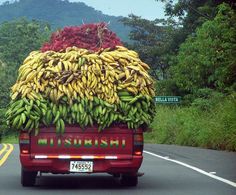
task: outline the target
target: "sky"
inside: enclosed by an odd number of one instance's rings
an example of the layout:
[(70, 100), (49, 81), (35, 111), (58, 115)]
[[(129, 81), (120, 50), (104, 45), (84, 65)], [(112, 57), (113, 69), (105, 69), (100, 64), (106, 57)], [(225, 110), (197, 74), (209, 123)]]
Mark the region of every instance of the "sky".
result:
[[(104, 14), (118, 16), (128, 16), (128, 14), (134, 14), (141, 17), (149, 20), (153, 20), (157, 18), (164, 18), (164, 10), (163, 3), (155, 1), (156, 0), (68, 0), (71, 2), (83, 2), (89, 6), (93, 7), (97, 10), (102, 11)], [(0, 4), (6, 1), (7, 0), (0, 0)], [(15, 0), (9, 0), (10, 2)]]
[(83, 2), (90, 6), (96, 8), (94, 9), (102, 11), (105, 14), (117, 16), (127, 16), (131, 13), (146, 19), (153, 20), (157, 18), (164, 18), (164, 10), (163, 3), (155, 1), (156, 0), (70, 0), (68, 1), (75, 2), (79, 2), (77, 1)]

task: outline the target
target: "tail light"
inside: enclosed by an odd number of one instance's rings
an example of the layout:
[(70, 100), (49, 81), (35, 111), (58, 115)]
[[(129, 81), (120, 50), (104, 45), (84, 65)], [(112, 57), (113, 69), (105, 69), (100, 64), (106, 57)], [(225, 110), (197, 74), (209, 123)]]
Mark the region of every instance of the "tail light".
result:
[(19, 137), (20, 151), (22, 154), (27, 154), (29, 153), (30, 143), (30, 138), (29, 134), (25, 132), (21, 132)]
[(142, 156), (143, 150), (143, 132), (138, 132), (134, 134), (134, 146), (133, 155), (140, 156)]

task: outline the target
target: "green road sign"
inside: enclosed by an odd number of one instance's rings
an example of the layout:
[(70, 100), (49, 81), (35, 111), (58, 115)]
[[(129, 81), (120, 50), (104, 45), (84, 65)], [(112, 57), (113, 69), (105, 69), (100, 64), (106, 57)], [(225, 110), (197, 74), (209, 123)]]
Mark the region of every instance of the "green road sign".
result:
[(180, 103), (181, 99), (181, 97), (179, 96), (156, 96), (155, 98), (155, 102), (158, 103), (167, 104), (171, 104)]

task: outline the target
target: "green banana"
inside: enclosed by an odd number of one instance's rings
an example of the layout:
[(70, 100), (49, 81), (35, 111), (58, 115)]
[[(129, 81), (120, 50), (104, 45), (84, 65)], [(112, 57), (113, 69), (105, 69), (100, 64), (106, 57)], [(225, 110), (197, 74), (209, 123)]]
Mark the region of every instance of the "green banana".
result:
[(39, 105), (43, 108), (41, 109), (47, 110), (48, 108), (46, 101), (45, 103), (40, 102), (42, 103)]
[(109, 103), (104, 101), (104, 105), (109, 108), (114, 108), (114, 105), (109, 104)]
[(88, 126), (89, 122), (89, 118), (88, 115), (85, 115), (84, 124), (84, 126)]
[(128, 102), (132, 101), (134, 97), (132, 96), (121, 96), (119, 97), (121, 101)]
[(77, 117), (75, 112), (72, 112), (71, 115), (73, 120), (76, 121)]
[[(21, 100), (14, 101), (10, 103), (10, 107), (9, 110), (18, 109), (23, 106), (24, 101), (22, 100), (24, 99), (19, 99)], [(19, 108), (16, 108), (17, 107)]]
[(60, 120), (57, 120), (56, 123), (56, 132), (58, 136), (61, 132), (61, 125)]
[(28, 130), (30, 127), (33, 121), (30, 119), (28, 119), (28, 120), (24, 128), (24, 129)]
[(100, 104), (99, 98), (98, 98), (95, 96), (94, 98), (95, 106)]
[(81, 119), (80, 115), (81, 115), (78, 111), (76, 114), (76, 122), (79, 124), (81, 124)]
[(18, 129), (18, 130), (22, 127), (23, 121), (22, 117), (21, 116), (20, 114), (20, 119), (18, 121), (18, 125), (17, 123), (16, 129)]
[(22, 99), (25, 105), (31, 105), (28, 99), (24, 98)]
[(52, 114), (51, 110), (47, 110), (47, 112), (45, 117), (46, 121), (45, 119), (47, 125), (50, 125), (52, 121)]
[(118, 93), (117, 93), (119, 97), (126, 96), (132, 96), (132, 94), (125, 90), (120, 90), (122, 91), (118, 91)]
[(20, 121), (21, 115), (17, 115), (14, 119), (12, 123), (12, 127), (15, 128), (17, 128)]
[(32, 112), (29, 117), (31, 120), (35, 120), (39, 119), (39, 116), (35, 115), (34, 116)]
[(41, 103), (39, 99), (36, 99), (36, 103), (39, 108)]
[(36, 114), (37, 112), (40, 117), (42, 113), (39, 107), (35, 104), (34, 103), (33, 108), (36, 112)]
[(28, 130), (29, 134), (35, 127), (35, 121), (37, 120), (33, 120)]
[(21, 117), (22, 123), (23, 125), (26, 121), (26, 115), (23, 111), (23, 113), (21, 113)]
[(85, 113), (84, 112), (84, 109), (82, 104), (81, 102), (78, 106), (78, 109), (81, 114)]
[(93, 120), (91, 115), (89, 115), (88, 118), (89, 118), (89, 122), (90, 126), (93, 126)]
[(60, 132), (62, 135), (65, 131), (65, 124), (63, 120), (64, 119), (61, 119), (59, 120), (60, 124)]
[(66, 118), (67, 114), (67, 112), (66, 105), (63, 105), (62, 108), (62, 114), (63, 118)]
[(34, 133), (35, 131), (35, 135), (36, 137), (39, 133), (39, 121), (37, 119), (35, 122), (35, 126), (34, 129), (35, 127)]
[(24, 111), (25, 111), (25, 107), (22, 107), (20, 108), (14, 112), (13, 116), (12, 114), (13, 117), (18, 115)]
[(56, 104), (52, 104), (52, 112), (55, 117), (57, 113), (57, 108)]
[(54, 124), (58, 121), (60, 116), (60, 112), (58, 111), (57, 111), (54, 119), (52, 123)]

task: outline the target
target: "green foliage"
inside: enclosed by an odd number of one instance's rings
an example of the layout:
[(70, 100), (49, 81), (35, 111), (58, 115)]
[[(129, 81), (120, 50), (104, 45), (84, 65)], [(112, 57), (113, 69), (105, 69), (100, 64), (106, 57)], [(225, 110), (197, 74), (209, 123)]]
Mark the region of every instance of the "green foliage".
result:
[(1, 141), (1, 140), (8, 130), (9, 130), (7, 126), (6, 121), (5, 115), (6, 109), (0, 109), (0, 143)]
[(151, 126), (153, 131), (145, 135), (149, 142), (155, 143), (176, 144), (192, 146), (198, 146), (207, 148), (236, 151), (236, 95), (234, 92), (232, 95), (222, 98), (218, 98), (219, 94), (214, 98), (208, 99), (208, 103), (207, 110), (205, 110), (205, 106), (206, 102), (198, 102), (198, 104), (194, 103), (189, 107), (179, 107), (157, 106), (157, 113)]
[(134, 41), (126, 46), (133, 49), (139, 53), (141, 59), (145, 62), (151, 66), (151, 74), (157, 79), (163, 79), (167, 76), (166, 73), (168, 66), (167, 62), (169, 59), (170, 42), (171, 37), (170, 35), (174, 33), (174, 29), (172, 25), (166, 25), (169, 23), (166, 21), (157, 19), (152, 21), (150, 21), (134, 15), (129, 15), (129, 17), (123, 18), (121, 21), (132, 29), (129, 35), (130, 39)]
[(0, 109), (0, 143), (15, 143), (19, 142), (17, 140), (17, 135), (19, 134), (17, 134), (9, 128), (9, 125), (7, 125), (6, 120), (6, 115), (5, 117), (6, 109)]
[(6, 21), (7, 21), (24, 16), (28, 19), (35, 19), (48, 22), (51, 26), (53, 30), (67, 26), (80, 25), (84, 23), (91, 23), (104, 21), (105, 22), (110, 23), (109, 27), (121, 37), (123, 41), (128, 41), (128, 34), (130, 29), (125, 27), (119, 20), (122, 17), (116, 17), (103, 14), (102, 12), (94, 9), (81, 2), (70, 2), (67, 0), (23, 0), (19, 0), (9, 4), (4, 4), (0, 6), (0, 23)]
[(199, 89), (195, 94), (191, 94), (192, 98), (191, 105), (197, 108), (202, 111), (209, 111), (213, 109), (214, 109), (215, 106), (217, 106), (217, 103), (224, 99), (224, 95), (221, 93), (208, 88), (203, 88), (205, 89)]
[(8, 22), (5, 22), (0, 25), (0, 59), (7, 64), (13, 66), (20, 65), (25, 57), (33, 50), (35, 50), (39, 49), (42, 43), (43, 42), (47, 40), (50, 33), (49, 26), (48, 24), (37, 22), (39, 21), (29, 21), (24, 18), (19, 19)]
[[(151, 65), (151, 74), (160, 81), (157, 85), (157, 94), (170, 95), (179, 95), (183, 96), (190, 93), (193, 94), (200, 88), (210, 88), (222, 90), (230, 86), (234, 83), (235, 61), (233, 57), (235, 54), (235, 46), (230, 42), (234, 42), (235, 30), (233, 21), (235, 20), (234, 12), (225, 4), (222, 5), (217, 13), (217, 6), (221, 1), (216, 2), (211, 0), (191, 1), (177, 1), (163, 0), (166, 4), (166, 14), (170, 17), (166, 20), (160, 20), (148, 21), (132, 14), (127, 18), (122, 19), (122, 22), (132, 28), (129, 38), (134, 41), (126, 46), (137, 51), (140, 55), (141, 59)], [(196, 32), (195, 31), (197, 27), (201, 27)], [(222, 9), (227, 9), (223, 14)], [(178, 21), (173, 17), (178, 17)], [(188, 35), (190, 37), (185, 41)], [(224, 23), (225, 19), (228, 22)]]
[(197, 31), (195, 36), (189, 36), (185, 43), (181, 45), (179, 53), (177, 57), (178, 63), (172, 67), (172, 71), (173, 77), (176, 81), (177, 85), (181, 88), (188, 91), (193, 92), (200, 88), (208, 88), (217, 89), (223, 91), (226, 87), (230, 87), (235, 82), (236, 58), (235, 59), (236, 51), (236, 15), (234, 11), (226, 4), (221, 4), (219, 8), (218, 12), (215, 18), (204, 23)]
[(180, 92), (178, 87), (173, 79), (163, 79), (165, 80), (161, 80), (156, 83), (156, 88), (158, 92), (158, 95), (162, 96), (161, 95), (165, 96), (167, 94), (171, 96), (172, 94), (173, 96), (177, 95), (181, 96), (182, 95), (181, 92)]
[[(179, 48), (180, 44), (184, 42), (188, 35), (190, 35), (196, 31), (196, 28), (200, 26), (205, 22), (214, 18), (216, 14), (216, 9), (218, 5), (224, 2), (224, 0), (216, 0), (218, 1), (210, 0), (187, 0), (189, 1), (183, 0), (174, 1), (172, 0), (157, 0), (165, 3), (165, 12), (168, 17), (168, 20), (174, 20), (178, 26), (178, 30), (175, 33), (172, 40), (172, 44), (174, 45), (173, 49), (177, 52)], [(232, 1), (234, 0), (228, 0), (228, 2)]]
[(16, 79), (17, 71), (24, 59), (30, 52), (34, 50), (38, 50), (43, 42), (44, 42), (48, 39), (50, 32), (50, 27), (48, 24), (33, 20), (34, 21), (29, 21), (23, 18), (11, 21), (5, 22), (0, 25), (0, 67), (0, 108), (4, 107), (8, 104), (9, 100), (9, 92), (10, 86), (14, 83)]
[(7, 125), (5, 113), (6, 113), (6, 109), (4, 108), (5, 109), (0, 109), (0, 143), (17, 143), (18, 141), (18, 133), (17, 133), (11, 129), (10, 130), (9, 125)]

